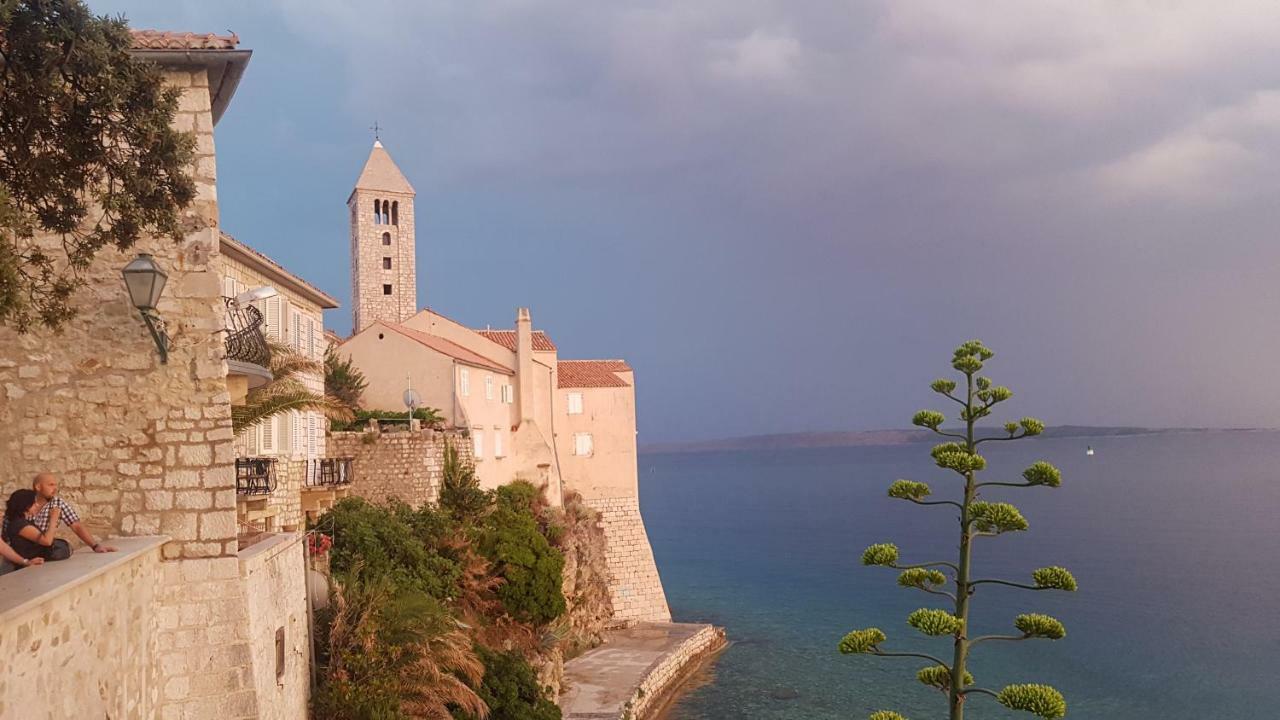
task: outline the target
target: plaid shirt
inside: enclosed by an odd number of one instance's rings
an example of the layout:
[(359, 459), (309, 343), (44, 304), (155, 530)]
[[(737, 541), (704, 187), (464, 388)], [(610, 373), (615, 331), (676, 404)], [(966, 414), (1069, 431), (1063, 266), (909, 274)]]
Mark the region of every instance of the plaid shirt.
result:
[[(51, 509), (55, 506), (60, 507), (60, 523), (67, 526), (80, 522), (80, 518), (71, 505), (57, 495), (42, 507), (31, 519), (32, 523), (42, 532), (46, 532), (49, 526)], [(0, 534), (7, 535), (8, 523), (8, 518), (6, 517), (0, 530)]]

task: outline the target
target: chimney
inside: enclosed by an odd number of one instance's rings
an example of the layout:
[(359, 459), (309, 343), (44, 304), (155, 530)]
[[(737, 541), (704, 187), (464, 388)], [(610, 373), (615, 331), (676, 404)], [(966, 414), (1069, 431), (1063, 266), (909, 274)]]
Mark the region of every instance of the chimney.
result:
[(529, 308), (518, 308), (516, 321), (517, 389), (517, 401), (519, 405), (520, 423), (534, 420), (534, 396), (532, 330), (531, 317)]

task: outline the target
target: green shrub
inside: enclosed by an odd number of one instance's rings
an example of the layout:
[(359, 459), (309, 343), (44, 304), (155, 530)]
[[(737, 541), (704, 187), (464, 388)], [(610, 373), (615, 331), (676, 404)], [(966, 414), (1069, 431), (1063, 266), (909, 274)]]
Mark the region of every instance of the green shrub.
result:
[(440, 552), (440, 543), (435, 541), (448, 531), (441, 524), (432, 525), (429, 518), (398, 501), (378, 506), (356, 496), (341, 500), (317, 521), (317, 526), (332, 534), (333, 544), (330, 557), (331, 569), (336, 574), (349, 573), (360, 565), (366, 575), (387, 576), (396, 586), (419, 591), (438, 599), (449, 598), (458, 579), (459, 569), (451, 559)]
[(492, 503), (492, 497), (481, 488), (473, 464), (460, 462), (456, 448), (451, 444), (446, 444), (444, 456), (443, 474), (438, 503), (441, 509), (459, 522), (476, 522)]
[[(477, 651), (486, 670), (478, 694), (491, 710), (487, 720), (561, 720), (561, 711), (548, 697), (544, 689), (539, 685), (535, 671), (519, 653), (492, 651), (478, 645)], [(461, 720), (475, 720), (475, 716), (462, 713), (454, 713)]]
[(516, 619), (538, 625), (546, 624), (565, 612), (566, 605), (562, 590), (564, 558), (539, 529), (537, 511), (539, 490), (526, 482), (516, 482), (500, 487), (494, 492), (495, 506), (491, 513), (484, 518), (479, 545), (480, 552), (491, 561), (505, 582), (497, 591), (505, 609)]

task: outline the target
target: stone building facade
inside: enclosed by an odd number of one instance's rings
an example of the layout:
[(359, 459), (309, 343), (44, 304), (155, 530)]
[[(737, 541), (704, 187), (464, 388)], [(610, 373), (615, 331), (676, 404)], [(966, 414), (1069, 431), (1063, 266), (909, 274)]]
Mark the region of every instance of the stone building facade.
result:
[[(136, 56), (160, 66), (168, 83), (182, 90), (175, 126), (196, 135), (197, 156), (192, 170), (199, 194), (183, 214), (184, 238), (144, 237), (128, 253), (105, 248), (81, 274), (87, 284), (72, 299), (79, 314), (58, 333), (36, 328), (25, 334), (0, 327), (0, 454), (7, 460), (0, 476), (3, 492), (28, 485), (38, 471), (58, 474), (63, 495), (79, 509), (85, 522), (101, 536), (122, 536), (119, 554), (78, 553), (69, 560), (0, 576), (0, 627), (5, 628), (6, 665), (19, 666), (55, 683), (0, 682), (0, 716), (75, 702), (75, 714), (87, 717), (257, 718), (263, 708), (254, 660), (263, 646), (275, 648), (283, 627), (285, 644), (310, 641), (294, 621), (306, 605), (274, 606), (251, 591), (237, 540), (234, 445), (224, 331), (214, 126), (228, 105), (250, 56), (234, 36), (139, 31), (134, 34)], [(119, 272), (138, 253), (150, 253), (169, 276), (158, 310), (170, 337), (168, 363), (162, 363), (150, 333), (129, 300)], [(279, 536), (270, 545), (293, 543), (276, 554), (282, 575), (303, 573), (303, 546), (296, 536)], [(307, 672), (306, 657), (293, 659), (281, 676)], [(123, 613), (86, 624), (79, 615)], [(303, 717), (305, 704), (287, 709), (291, 717)], [(43, 707), (31, 693), (50, 694)], [(258, 633), (249, 618), (272, 630)], [(57, 237), (36, 240), (56, 248)]]
[(365, 165), (347, 201), (350, 219), (353, 330), (362, 330), (378, 320), (397, 324), (417, 312), (414, 204), (415, 191), (379, 141), (375, 142)]
[[(274, 292), (272, 296), (253, 300), (248, 303), (262, 313), (265, 335), (267, 341), (285, 346), (306, 359), (322, 364), (326, 347), (323, 311), (339, 307), (337, 300), (249, 245), (221, 231), (219, 267), (224, 298), (233, 298), (256, 290)], [(318, 459), (326, 457), (326, 432), (328, 420), (320, 411), (292, 411), (273, 416), (239, 433), (235, 439), (236, 458), (266, 458), (273, 461), (276, 489), (261, 497), (241, 495), (238, 499), (239, 524), (267, 531), (280, 529), (297, 530), (303, 523), (302, 497), (310, 473), (315, 474)], [(324, 391), (323, 371), (301, 373), (298, 378), (309, 391), (322, 395)]]

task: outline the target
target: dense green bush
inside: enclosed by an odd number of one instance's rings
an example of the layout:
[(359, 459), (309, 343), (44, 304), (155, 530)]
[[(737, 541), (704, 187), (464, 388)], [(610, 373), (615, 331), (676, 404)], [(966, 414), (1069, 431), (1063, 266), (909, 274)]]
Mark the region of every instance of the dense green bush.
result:
[[(494, 651), (478, 646), (477, 651), (486, 670), (478, 694), (490, 709), (488, 720), (561, 720), (561, 710), (547, 698), (545, 690), (539, 685), (534, 669), (519, 653)], [(467, 720), (474, 720), (475, 716), (461, 712), (455, 712), (455, 717)]]
[(538, 500), (540, 491), (527, 482), (515, 482), (498, 488), (494, 493), (494, 508), (484, 519), (478, 549), (491, 561), (505, 581), (497, 592), (507, 612), (517, 619), (537, 625), (547, 624), (565, 612), (566, 604), (562, 590), (564, 557), (539, 529)]
[(318, 527), (334, 537), (329, 563), (334, 574), (347, 574), (360, 565), (366, 575), (389, 577), (396, 586), (419, 591), (438, 599), (449, 598), (458, 579), (460, 570), (455, 562), (441, 550), (439, 539), (449, 531), (428, 512), (414, 511), (403, 503), (395, 502), (384, 505), (375, 505), (361, 498), (349, 497), (341, 500), (319, 520)]
[(462, 462), (455, 447), (449, 443), (445, 447), (442, 481), (438, 501), (439, 508), (457, 522), (468, 524), (474, 523), (488, 510), (493, 498), (481, 488), (472, 464)]

